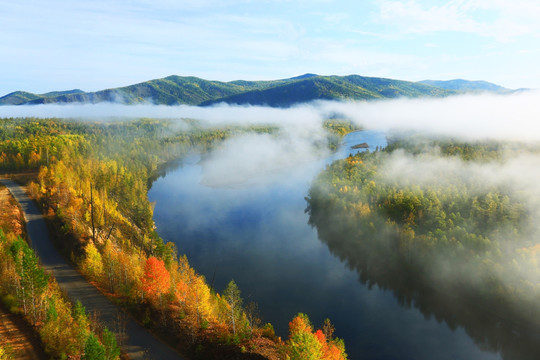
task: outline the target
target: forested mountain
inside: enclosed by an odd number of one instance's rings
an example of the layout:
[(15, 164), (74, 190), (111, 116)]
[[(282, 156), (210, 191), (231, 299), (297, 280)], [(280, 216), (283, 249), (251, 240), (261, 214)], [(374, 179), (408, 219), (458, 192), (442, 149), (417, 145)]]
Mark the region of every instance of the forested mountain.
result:
[(57, 103), (89, 103), (112, 102), (127, 104), (147, 103), (169, 105), (209, 105), (219, 103), (279, 106), (280, 107), (317, 100), (349, 99), (354, 100), (405, 97), (435, 97), (452, 95), (467, 91), (475, 91), (481, 90), (500, 92), (510, 90), (485, 82), (471, 82), (463, 80), (447, 81), (433, 81), (413, 82), (355, 75), (343, 76), (324, 76), (313, 74), (305, 74), (293, 78), (265, 81), (250, 81), (240, 80), (228, 82), (212, 81), (194, 77), (183, 77), (174, 75), (123, 87), (102, 90), (95, 92), (85, 92), (81, 90), (58, 91), (41, 94), (17, 91), (0, 98), (0, 105), (42, 104)]
[(32, 101), (39, 101), (40, 99), (62, 97), (60, 96), (78, 94), (84, 93), (83, 91), (78, 89), (73, 90), (61, 91), (56, 91), (50, 92), (43, 94), (35, 94), (23, 91), (19, 91), (13, 92), (2, 97), (0, 97), (0, 105), (17, 105), (24, 104), (28, 103)]
[(439, 96), (446, 96), (454, 94), (454, 92), (427, 85), (404, 81), (381, 78), (365, 77), (356, 75), (344, 76), (322, 76), (307, 74), (303, 76), (294, 78), (277, 85), (266, 88), (258, 89), (219, 99), (211, 100), (200, 105), (207, 105), (222, 102), (233, 104), (267, 105), (280, 107), (317, 100), (337, 100), (348, 99), (352, 100), (406, 97)]
[(448, 90), (463, 92), (486, 92), (505, 93), (509, 93), (515, 91), (489, 82), (483, 81), (471, 81), (460, 79), (456, 79), (447, 81), (437, 80), (424, 80), (419, 82), (419, 83), (436, 87)]
[(154, 104), (175, 105), (181, 104), (198, 105), (205, 101), (218, 99), (257, 89), (265, 89), (297, 80), (297, 78), (271, 81), (245, 81), (241, 80), (229, 82), (210, 81), (194, 77), (184, 77), (173, 75), (165, 78), (152, 80), (124, 87), (103, 90), (95, 92), (84, 92), (80, 90), (75, 90), (42, 94), (35, 94), (19, 91), (12, 93), (0, 98), (0, 105), (40, 104), (59, 103), (87, 103), (114, 102), (126, 104), (133, 104), (149, 102)]
[(26, 103), (32, 100), (39, 99), (40, 97), (41, 96), (35, 94), (23, 91), (17, 91), (10, 93), (0, 98), (0, 104), (5, 105), (17, 105), (21, 104)]
[(124, 87), (103, 90), (95, 92), (72, 94), (66, 94), (55, 97), (45, 97), (28, 101), (29, 104), (81, 102), (87, 103), (114, 102), (130, 104), (149, 102), (157, 104), (173, 105), (182, 104), (196, 105), (203, 101), (216, 98), (227, 96), (245, 91), (254, 87), (247, 84), (242, 84), (226, 83), (215, 81), (209, 81), (193, 77), (170, 76), (165, 78), (152, 80)]
[(413, 82), (355, 75), (343, 76), (323, 76), (310, 73), (286, 79), (263, 81), (250, 81), (240, 80), (228, 82), (212, 81), (194, 77), (183, 77), (174, 75), (123, 87), (102, 90), (95, 92), (85, 92), (81, 90), (58, 91), (41, 94), (17, 91), (0, 98), (0, 105), (42, 104), (57, 103), (89, 103), (112, 102), (124, 104), (132, 104), (147, 103), (167, 105), (197, 105), (205, 106), (219, 103), (261, 105), (284, 107), (300, 103), (318, 100), (364, 100), (403, 97), (436, 97), (453, 95), (468, 92), (486, 91), (500, 93), (508, 93), (514, 91), (485, 81), (452, 80), (448, 81), (428, 80)]

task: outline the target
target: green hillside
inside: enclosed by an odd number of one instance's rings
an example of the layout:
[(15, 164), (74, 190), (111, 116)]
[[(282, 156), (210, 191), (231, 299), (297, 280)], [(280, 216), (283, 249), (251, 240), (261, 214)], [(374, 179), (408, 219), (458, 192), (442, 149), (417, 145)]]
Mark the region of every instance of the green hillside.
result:
[(300, 103), (318, 100), (362, 100), (403, 97), (436, 97), (447, 96), (468, 91), (485, 91), (504, 92), (509, 90), (487, 82), (459, 80), (413, 82), (355, 75), (343, 76), (324, 76), (313, 74), (305, 74), (294, 78), (264, 81), (252, 81), (240, 80), (228, 82), (212, 81), (194, 77), (169, 76), (123, 87), (108, 89), (95, 92), (84, 92), (80, 90), (58, 91), (40, 94), (17, 91), (0, 98), (0, 105), (71, 103), (90, 103), (111, 102), (125, 104), (136, 104), (145, 103), (169, 105), (199, 105), (206, 106), (218, 103), (262, 105), (285, 107)]
[(402, 97), (445, 96), (454, 94), (455, 92), (417, 83), (380, 78), (363, 77), (356, 75), (344, 76), (314, 76), (294, 78), (284, 83), (264, 89), (258, 89), (227, 97), (204, 102), (200, 105), (211, 105), (217, 103), (264, 105), (282, 107), (317, 100), (361, 100)]
[(83, 91), (78, 89), (63, 91), (56, 91), (50, 92), (43, 94), (35, 94), (27, 92), (21, 91), (17, 91), (6, 95), (0, 98), (0, 105), (18, 105), (28, 103), (32, 101), (37, 101), (41, 99), (48, 98), (53, 98), (61, 96), (67, 94), (73, 94), (84, 93)]
[(148, 81), (124, 87), (103, 90), (95, 92), (72, 94), (64, 94), (60, 96), (35, 99), (28, 102), (32, 104), (82, 102), (88, 103), (111, 102), (115, 102), (127, 104), (133, 104), (149, 102), (157, 104), (174, 105), (183, 104), (196, 105), (207, 100), (231, 95), (246, 91), (246, 87), (241, 85), (234, 84), (215, 81), (209, 81), (193, 77), (170, 76), (165, 78)]
[(6, 95), (0, 98), (0, 105), (18, 105), (23, 104), (35, 99), (39, 99), (41, 97), (40, 96), (32, 93), (21, 91), (17, 91)]
[(56, 97), (64, 95), (79, 94), (83, 93), (85, 92), (79, 89), (72, 89), (74, 90), (60, 91), (54, 91), (42, 94), (41, 94), (38, 96), (45, 97)]

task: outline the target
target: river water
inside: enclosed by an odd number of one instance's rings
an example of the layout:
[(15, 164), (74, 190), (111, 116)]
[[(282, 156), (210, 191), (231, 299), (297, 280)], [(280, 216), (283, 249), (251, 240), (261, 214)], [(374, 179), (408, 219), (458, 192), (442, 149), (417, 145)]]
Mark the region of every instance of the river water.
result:
[(257, 181), (241, 186), (218, 187), (205, 185), (205, 171), (197, 156), (186, 159), (182, 166), (171, 171), (154, 182), (148, 196), (155, 204), (154, 218), (160, 237), (176, 243), (180, 253), (186, 253), (193, 267), (207, 278), (219, 293), (232, 278), (238, 284), (245, 302), (256, 301), (264, 321), (273, 323), (277, 334), (285, 338), (289, 322), (297, 312), (307, 313), (315, 326), (320, 326), (325, 318), (330, 318), (336, 328), (336, 335), (344, 339), (349, 357), (353, 359), (473, 359), (478, 360), (503, 358), (497, 344), (489, 346), (490, 341), (475, 333), (475, 341), (463, 327), (443, 318), (422, 313), (413, 303), (398, 301), (395, 292), (363, 284), (359, 279), (359, 274), (333, 255), (328, 246), (319, 240), (316, 229), (308, 225), (309, 216), (305, 212), (307, 195), (311, 181), (331, 160), (353, 153), (352, 146), (366, 141), (372, 151), (387, 144), (384, 134), (372, 131), (349, 133), (340, 149), (332, 158), (305, 162), (300, 165), (276, 171), (262, 182)]

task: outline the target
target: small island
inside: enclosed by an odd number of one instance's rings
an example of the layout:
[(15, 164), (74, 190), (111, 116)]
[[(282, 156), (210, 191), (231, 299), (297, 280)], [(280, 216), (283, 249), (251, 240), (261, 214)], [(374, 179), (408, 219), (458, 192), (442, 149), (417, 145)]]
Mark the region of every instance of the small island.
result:
[(369, 148), (369, 147), (368, 143), (364, 142), (365, 143), (358, 144), (351, 147), (351, 149), (365, 149)]

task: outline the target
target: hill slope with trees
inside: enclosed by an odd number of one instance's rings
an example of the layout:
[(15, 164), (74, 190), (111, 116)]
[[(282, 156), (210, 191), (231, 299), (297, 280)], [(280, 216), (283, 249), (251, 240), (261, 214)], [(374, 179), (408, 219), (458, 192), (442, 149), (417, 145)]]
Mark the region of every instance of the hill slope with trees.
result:
[[(278, 133), (275, 126), (234, 126), (210, 128), (188, 119), (183, 131), (174, 122), (147, 119), (123, 122), (99, 123), (67, 121), (55, 119), (0, 119), (0, 171), (40, 170), (28, 187), (29, 194), (40, 204), (42, 211), (49, 220), (59, 249), (76, 263), (82, 273), (104, 293), (126, 308), (146, 326), (162, 336), (172, 345), (193, 358), (216, 359), (343, 359), (347, 358), (343, 342), (333, 336), (330, 325), (323, 326), (321, 330), (316, 330), (305, 315), (299, 314), (291, 320), (289, 340), (283, 341), (276, 336), (271, 324), (262, 325), (254, 306), (243, 303), (240, 291), (233, 280), (220, 294), (191, 267), (185, 255), (179, 255), (173, 243), (164, 242), (156, 233), (153, 218), (153, 207), (146, 194), (152, 181), (159, 175), (160, 166), (195, 151), (203, 152), (226, 138), (251, 132)], [(8, 257), (12, 244), (0, 237), (0, 261)], [(38, 315), (44, 317), (51, 311), (51, 303), (43, 302)], [(71, 349), (63, 343), (55, 353), (61, 354)], [(24, 248), (24, 242), (17, 240), (17, 246)], [(7, 281), (14, 277), (4, 276)]]
[(248, 81), (240, 80), (228, 82), (212, 81), (194, 77), (183, 77), (174, 75), (127, 86), (91, 92), (75, 90), (37, 94), (19, 91), (0, 97), (0, 105), (20, 105), (111, 102), (125, 104), (134, 104), (147, 103), (165, 105), (209, 105), (218, 103), (264, 105), (276, 106), (280, 107), (317, 100), (357, 100), (405, 97), (419, 97), (446, 96), (456, 94), (453, 90), (444, 89), (434, 86), (412, 82), (355, 75), (343, 76), (324, 76), (313, 74), (306, 74), (297, 77), (267, 81)]

